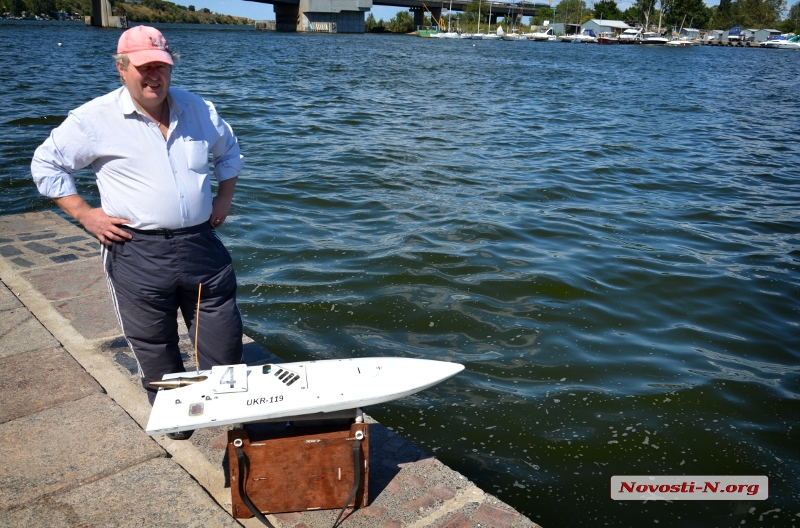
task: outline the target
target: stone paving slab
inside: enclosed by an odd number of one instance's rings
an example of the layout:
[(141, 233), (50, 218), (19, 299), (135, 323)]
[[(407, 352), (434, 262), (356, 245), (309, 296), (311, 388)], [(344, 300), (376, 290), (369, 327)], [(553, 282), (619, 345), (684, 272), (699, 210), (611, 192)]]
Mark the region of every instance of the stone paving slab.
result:
[(41, 498), (66, 491), (86, 483), (94, 481), (150, 459), (164, 456), (164, 451), (115, 403), (107, 395), (95, 394), (82, 399), (70, 402), (0, 425), (0, 499), (0, 511), (19, 508)]
[(81, 486), (58, 495), (44, 498), (23, 509), (11, 512), (0, 511), (0, 526), (17, 526), (29, 528), (118, 527), (232, 528), (240, 526), (228, 513), (221, 509), (189, 475), (170, 459), (152, 459), (101, 480)]
[[(0, 316), (0, 359), (17, 354), (47, 348), (59, 346), (60, 344), (41, 324), (31, 313), (27, 308), (22, 307), (16, 309), (1, 311)], [(0, 289), (7, 289), (4, 285)]]
[[(50, 301), (59, 301), (76, 297), (83, 297), (89, 295), (104, 294), (108, 296), (107, 282), (101, 261), (97, 259), (83, 260), (60, 265), (56, 274), (51, 268), (41, 268), (20, 272), (21, 276), (30, 283), (36, 285), (36, 290)], [(99, 257), (99, 248), (94, 255)]]
[(65, 220), (52, 211), (0, 217), (0, 254), (17, 269), (22, 270), (48, 266), (70, 262), (98, 256), (99, 250), (99, 241), (80, 228)]
[(2, 311), (21, 308), (24, 306), (23, 305), (16, 295), (7, 288), (4, 284), (0, 284), (0, 312)]
[(102, 387), (61, 347), (47, 349), (23, 353), (0, 359), (0, 395), (0, 423), (27, 416), (60, 404), (81, 399), (91, 394), (102, 393)]
[(108, 291), (89, 296), (64, 300), (51, 303), (56, 310), (71, 323), (72, 327), (84, 337), (91, 340), (119, 336), (121, 332)]

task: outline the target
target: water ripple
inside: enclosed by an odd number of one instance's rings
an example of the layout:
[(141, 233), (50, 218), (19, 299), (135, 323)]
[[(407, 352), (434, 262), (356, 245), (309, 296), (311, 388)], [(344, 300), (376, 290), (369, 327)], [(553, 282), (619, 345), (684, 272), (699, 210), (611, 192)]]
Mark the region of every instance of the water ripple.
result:
[[(722, 48), (680, 50), (526, 43), (440, 41), (388, 35), (297, 35), (166, 25), (163, 30), (181, 55), (172, 82), (209, 98), (236, 131), (248, 162), (239, 180), (233, 213), (222, 232), (236, 262), (240, 304), (249, 334), (286, 359), (384, 355), (444, 359), (466, 363), (464, 375), (416, 396), (369, 410), (382, 421), (546, 526), (638, 525), (668, 518), (650, 504), (618, 508), (608, 502), (609, 474), (769, 474), (770, 505), (734, 515), (722, 501), (672, 503), (669, 514), (690, 525), (709, 526), (725, 516), (756, 522), (761, 511), (777, 506), (786, 526), (799, 492), (798, 432), (800, 293), (800, 192), (796, 124), (800, 119), (793, 83), (800, 73), (796, 54)], [(30, 154), (70, 109), (119, 85), (110, 58), (118, 34), (70, 24), (2, 23), (0, 56), (11, 65), (11, 42), (24, 42), (42, 63), (22, 78), (11, 68), (0, 69), (0, 95), (5, 102), (0, 145), (0, 207), (4, 214), (51, 209), (29, 181)], [(90, 171), (77, 172), (80, 192), (96, 202)]]

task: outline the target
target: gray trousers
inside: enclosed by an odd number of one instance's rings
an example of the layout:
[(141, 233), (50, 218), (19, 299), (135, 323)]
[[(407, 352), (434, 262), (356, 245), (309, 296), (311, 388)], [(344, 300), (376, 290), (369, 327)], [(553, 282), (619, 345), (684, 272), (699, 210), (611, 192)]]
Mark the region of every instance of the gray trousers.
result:
[(150, 386), (150, 381), (161, 380), (164, 374), (185, 371), (178, 344), (177, 309), (181, 309), (191, 340), (194, 345), (198, 286), (202, 284), (199, 324), (198, 351), (200, 369), (208, 369), (213, 366), (240, 363), (242, 358), (242, 319), (236, 301), (236, 279), (230, 255), (214, 231), (206, 222), (197, 226), (176, 230), (141, 231), (123, 227), (133, 235), (132, 240), (103, 247), (101, 251), (109, 289), (116, 314), (123, 333), (137, 360), (143, 387), (147, 390), (149, 401), (153, 403), (158, 389)]

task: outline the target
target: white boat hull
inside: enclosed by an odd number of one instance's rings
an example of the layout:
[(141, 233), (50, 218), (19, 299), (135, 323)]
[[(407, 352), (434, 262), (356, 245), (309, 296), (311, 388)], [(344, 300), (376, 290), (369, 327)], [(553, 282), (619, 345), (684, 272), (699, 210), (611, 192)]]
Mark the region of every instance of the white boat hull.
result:
[(405, 358), (356, 358), (253, 366), (243, 365), (221, 366), (197, 373), (183, 373), (164, 376), (164, 380), (208, 377), (201, 381), (173, 389), (160, 389), (157, 394), (146, 429), (148, 436), (224, 425), (248, 423), (353, 409), (382, 403), (407, 396), (430, 387), (455, 375), (464, 369), (463, 365), (448, 362)]
[(768, 42), (763, 46), (767, 48), (784, 49), (789, 49), (800, 50), (800, 43), (796, 42), (782, 41), (777, 42)]

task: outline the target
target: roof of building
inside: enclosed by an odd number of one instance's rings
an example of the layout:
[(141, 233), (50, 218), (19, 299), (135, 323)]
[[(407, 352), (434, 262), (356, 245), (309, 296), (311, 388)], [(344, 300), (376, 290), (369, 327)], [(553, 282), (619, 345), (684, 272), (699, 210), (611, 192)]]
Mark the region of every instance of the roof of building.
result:
[(630, 27), (625, 22), (617, 20), (593, 19), (589, 21), (602, 26), (621, 29), (627, 29)]

